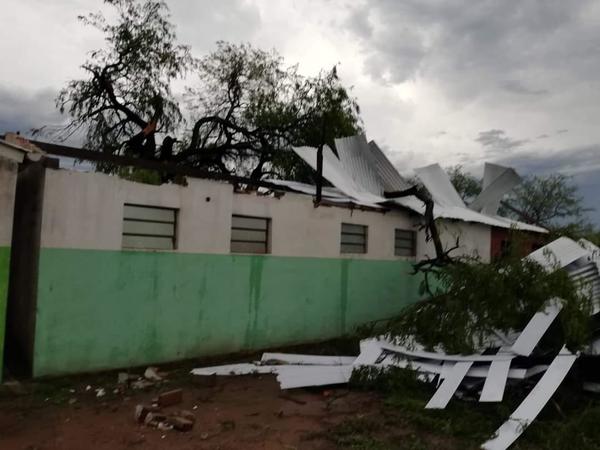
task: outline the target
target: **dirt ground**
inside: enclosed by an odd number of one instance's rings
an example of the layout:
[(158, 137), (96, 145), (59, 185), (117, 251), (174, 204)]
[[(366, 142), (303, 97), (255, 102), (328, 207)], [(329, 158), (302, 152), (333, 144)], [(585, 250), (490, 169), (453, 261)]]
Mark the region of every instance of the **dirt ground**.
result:
[[(317, 389), (302, 389), (282, 392), (274, 376), (218, 377), (214, 386), (200, 386), (186, 367), (168, 373), (164, 381), (145, 390), (126, 389), (117, 383), (117, 374), (113, 373), (86, 377), (4, 385), (0, 398), (0, 450), (27, 450), (156, 449), (326, 449), (343, 448), (340, 443), (327, 437), (327, 431), (347, 421), (376, 418), (380, 416), (381, 399), (372, 393), (350, 391), (344, 387)], [(183, 402), (164, 411), (190, 410), (196, 417), (195, 427), (190, 432), (162, 431), (138, 424), (134, 419), (135, 405), (142, 403), (150, 404), (157, 394), (175, 388), (183, 388)], [(107, 394), (97, 397), (98, 388), (103, 388)]]

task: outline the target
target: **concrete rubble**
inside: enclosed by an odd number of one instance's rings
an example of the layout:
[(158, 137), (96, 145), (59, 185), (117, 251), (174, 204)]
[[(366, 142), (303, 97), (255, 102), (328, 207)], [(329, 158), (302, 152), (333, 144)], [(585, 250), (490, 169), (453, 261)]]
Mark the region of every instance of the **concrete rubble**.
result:
[(157, 398), (152, 400), (152, 404), (137, 404), (134, 410), (134, 419), (137, 423), (164, 431), (175, 430), (183, 432), (190, 431), (194, 426), (196, 420), (194, 415), (191, 411), (181, 410), (169, 411), (169, 407), (176, 405), (182, 402), (183, 396), (183, 391), (179, 388), (159, 394)]
[[(502, 402), (506, 385), (522, 382), (526, 379), (540, 378), (524, 400), (482, 447), (487, 450), (506, 450), (535, 419), (560, 385), (580, 355), (572, 353), (565, 347), (546, 364), (541, 364), (531, 357), (540, 341), (561, 310), (560, 299), (548, 299), (543, 309), (534, 315), (523, 330), (508, 335), (490, 336), (490, 347), (480, 349), (480, 353), (471, 355), (451, 355), (441, 352), (429, 352), (417, 343), (405, 344), (383, 336), (361, 341), (359, 356), (326, 356), (265, 353), (260, 361), (194, 369), (191, 373), (198, 376), (216, 376), (258, 374), (275, 374), (282, 389), (342, 384), (347, 383), (355, 370), (365, 367), (385, 370), (391, 366), (415, 370), (422, 381), (437, 382), (437, 390), (425, 407), (429, 409), (443, 409), (456, 396), (463, 396), (464, 392), (478, 393), (480, 402)], [(587, 289), (593, 300), (595, 313), (600, 311), (600, 249), (587, 241), (578, 243), (567, 238), (560, 238), (526, 257), (541, 263), (548, 270), (565, 269), (581, 289)], [(596, 339), (583, 354), (598, 354), (600, 350), (600, 339)], [(600, 389), (598, 383), (586, 383), (589, 390)]]

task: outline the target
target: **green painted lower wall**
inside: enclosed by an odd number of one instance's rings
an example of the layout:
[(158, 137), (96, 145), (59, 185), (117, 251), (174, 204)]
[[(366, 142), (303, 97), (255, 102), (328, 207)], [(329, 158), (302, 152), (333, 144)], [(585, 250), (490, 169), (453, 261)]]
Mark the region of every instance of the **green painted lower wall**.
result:
[(188, 358), (332, 338), (353, 330), (356, 325), (391, 316), (418, 298), (418, 279), (410, 275), (410, 262), (262, 256), (103, 251), (60, 249), (42, 249), (40, 259), (33, 375), (40, 376), (149, 364)]
[(9, 273), (10, 247), (0, 247), (0, 382), (3, 378), (4, 345), (6, 322), (6, 313), (8, 289)]

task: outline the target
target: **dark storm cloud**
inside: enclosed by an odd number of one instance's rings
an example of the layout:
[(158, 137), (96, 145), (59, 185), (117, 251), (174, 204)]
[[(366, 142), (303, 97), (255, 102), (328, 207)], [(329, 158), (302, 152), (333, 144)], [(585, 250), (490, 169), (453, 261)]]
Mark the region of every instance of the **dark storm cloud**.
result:
[(480, 132), (475, 140), (485, 147), (488, 147), (493, 150), (511, 150), (515, 148), (520, 147), (529, 142), (529, 139), (512, 139), (506, 135), (505, 131), (497, 129), (494, 129)]
[(579, 194), (583, 197), (585, 207), (592, 209), (587, 214), (592, 222), (600, 225), (600, 198), (597, 194), (600, 190), (600, 144), (579, 147), (556, 149), (539, 149), (528, 151), (522, 151), (496, 160), (498, 163), (516, 168), (519, 173), (523, 174), (544, 175), (552, 173), (561, 173), (572, 176), (573, 182), (578, 186)]
[[(541, 84), (541, 78), (550, 70), (554, 72), (553, 83), (560, 83), (566, 77), (595, 80), (600, 65), (595, 55), (600, 43), (600, 36), (594, 23), (582, 19), (593, 2), (589, 0), (576, 2), (531, 0), (501, 2), (491, 0), (474, 2), (467, 0), (448, 2), (444, 0), (375, 0), (368, 3), (359, 21), (351, 20), (346, 25), (357, 33), (370, 63), (367, 68), (368, 73), (378, 76), (386, 73), (391, 81), (399, 82), (418, 76), (437, 80), (449, 96), (472, 97), (494, 90), (504, 91), (517, 96), (540, 96), (553, 91), (550, 86)], [(369, 34), (364, 33), (366, 20), (375, 30)]]
[(52, 89), (45, 89), (32, 93), (18, 89), (9, 89), (0, 85), (0, 134), (19, 131), (23, 134), (28, 134), (32, 128), (38, 128), (44, 126), (60, 124), (64, 119), (57, 110), (54, 104), (54, 99), (57, 93)]
[(522, 83), (516, 80), (507, 80), (500, 85), (505, 90), (509, 92), (517, 94), (537, 96), (547, 94), (550, 92), (545, 89), (533, 89), (526, 86)]

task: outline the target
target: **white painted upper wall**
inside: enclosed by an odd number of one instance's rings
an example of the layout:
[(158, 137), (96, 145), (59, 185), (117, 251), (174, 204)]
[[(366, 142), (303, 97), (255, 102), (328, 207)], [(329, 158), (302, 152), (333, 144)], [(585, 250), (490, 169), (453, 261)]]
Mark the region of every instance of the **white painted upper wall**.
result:
[[(402, 211), (377, 212), (326, 206), (314, 207), (312, 196), (288, 193), (278, 198), (247, 193), (234, 193), (231, 184), (190, 178), (187, 186), (171, 185), (155, 186), (132, 182), (100, 173), (87, 173), (48, 169), (46, 173), (45, 196), (42, 225), (42, 247), (121, 250), (124, 203), (178, 208), (177, 252), (230, 254), (231, 215), (236, 214), (269, 218), (271, 223), (270, 238), (270, 253), (279, 256), (350, 258), (386, 260), (403, 259), (394, 255), (394, 229), (418, 230), (418, 217)], [(479, 254), (485, 261), (489, 260), (490, 244), (490, 228), (485, 225), (443, 222), (442, 237), (446, 245), (454, 245), (456, 233), (461, 235), (461, 249), (454, 254)], [(368, 225), (367, 254), (359, 255), (340, 253), (341, 223)], [(419, 230), (417, 240), (417, 259), (433, 254), (433, 246), (425, 242), (424, 232)]]
[(16, 162), (0, 157), (0, 246), (7, 247), (11, 245), (13, 220), (14, 202), (16, 187), (17, 173), (18, 167)]
[[(479, 257), (483, 263), (491, 261), (491, 227), (483, 224), (446, 220), (438, 220), (437, 223), (444, 249), (448, 250), (456, 245), (457, 237), (459, 247), (450, 254), (452, 256), (466, 256)], [(426, 242), (425, 232), (418, 233), (417, 254), (417, 259), (435, 258), (435, 250), (432, 242)]]
[(232, 185), (196, 179), (188, 179), (188, 186), (170, 185), (155, 186), (127, 181), (114, 176), (104, 174), (47, 169), (46, 174), (41, 243), (42, 247), (95, 249), (104, 250), (120, 250), (122, 245), (123, 205), (127, 203), (174, 208), (178, 208), (177, 251), (190, 252), (229, 253), (229, 235), (222, 230), (229, 230), (232, 198)]

